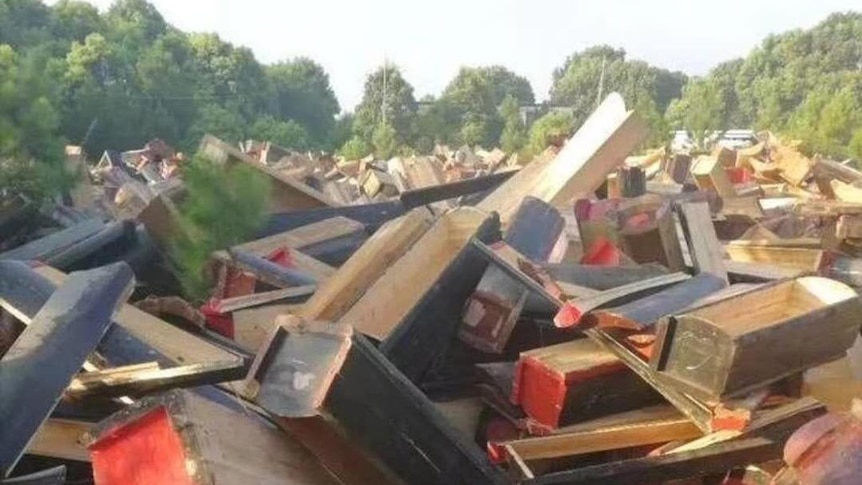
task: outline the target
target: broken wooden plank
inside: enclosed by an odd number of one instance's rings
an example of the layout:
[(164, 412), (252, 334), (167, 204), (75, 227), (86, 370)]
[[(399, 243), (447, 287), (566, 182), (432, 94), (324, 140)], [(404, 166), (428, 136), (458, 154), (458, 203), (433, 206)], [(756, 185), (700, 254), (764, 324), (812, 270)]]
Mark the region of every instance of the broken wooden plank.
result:
[(710, 273), (702, 273), (690, 279), (659, 292), (617, 307), (597, 310), (588, 313), (581, 319), (585, 327), (618, 328), (629, 330), (643, 330), (653, 325), (662, 318), (676, 313), (688, 307), (694, 303), (728, 286), (726, 281)]
[(310, 320), (337, 320), (361, 298), (367, 290), (391, 266), (405, 254), (413, 245), (431, 226), (429, 214), (426, 209), (416, 209), (403, 217), (389, 222), (379, 229), (333, 276), (319, 286), (317, 291), (302, 308), (301, 315)]
[[(122, 304), (114, 319), (115, 325), (109, 328), (100, 347), (100, 351), (112, 365), (119, 366), (157, 360), (161, 363), (174, 364), (190, 364), (212, 362), (221, 362), (240, 359), (237, 355), (178, 328), (129, 304)], [(62, 284), (69, 276), (53, 268), (46, 266), (40, 266), (34, 269), (37, 279), (27, 279), (28, 288), (32, 289), (41, 283), (47, 293), (41, 293), (40, 301), (45, 301), (56, 286)], [(19, 314), (15, 316), (28, 322), (31, 317)], [(136, 347), (135, 342), (140, 342), (144, 348)], [(5, 306), (3, 297), (0, 297), (0, 305)]]
[(40, 426), (57, 404), (75, 372), (82, 366), (88, 354), (94, 350), (110, 325), (114, 312), (131, 292), (133, 281), (132, 271), (124, 262), (101, 268), (71, 274), (67, 282), (57, 289), (0, 361), (0, 420), (6, 424), (0, 429), (0, 475), (8, 476)]
[(194, 387), (240, 380), (247, 374), (249, 366), (242, 360), (234, 359), (229, 361), (200, 363), (162, 369), (158, 368), (130, 369), (119, 372), (115, 369), (90, 372), (77, 376), (66, 390), (68, 396), (74, 398), (99, 397), (103, 398), (127, 396), (142, 396), (165, 390)]
[(690, 276), (684, 273), (673, 273), (613, 288), (589, 297), (566, 301), (553, 321), (558, 327), (566, 328), (578, 325), (584, 315), (591, 311), (606, 307), (617, 306), (657, 293), (667, 288), (688, 280)]
[(141, 401), (101, 423), (92, 433), (94, 438), (89, 445), (92, 456), (93, 473), (96, 483), (107, 485), (138, 483), (183, 483), (191, 485), (206, 485), (216, 483), (228, 485), (243, 485), (252, 483), (271, 484), (321, 485), (339, 483), (302, 445), (274, 428), (261, 417), (249, 411), (245, 413), (235, 412), (186, 391), (175, 391)]
[(727, 282), (727, 272), (723, 263), (723, 251), (715, 230), (708, 204), (704, 202), (697, 203), (684, 203), (676, 205), (676, 211), (679, 217), (680, 221), (695, 271), (699, 274), (711, 274)]
[(575, 456), (590, 453), (623, 449), (647, 445), (656, 445), (678, 440), (686, 440), (702, 436), (702, 432), (689, 420), (678, 413), (673, 417), (660, 416), (652, 419), (645, 417), (641, 421), (628, 424), (606, 426), (590, 430), (569, 432), (547, 436), (527, 438), (506, 442), (521, 458), (527, 461)]
[(773, 460), (780, 456), (784, 441), (758, 437), (754, 437), (717, 445), (700, 450), (655, 457), (638, 458), (589, 466), (575, 470), (553, 473), (521, 482), (525, 485), (629, 485), (633, 483), (661, 483), (675, 479), (697, 477), (714, 473), (723, 473), (731, 468)]
[(258, 237), (264, 237), (287, 231), (334, 217), (342, 216), (364, 224), (369, 232), (373, 232), (386, 222), (404, 215), (406, 210), (399, 200), (338, 207), (325, 207), (312, 209), (288, 211), (270, 214), (268, 222), (258, 231)]
[(410, 209), (471, 194), (484, 192), (498, 187), (517, 173), (517, 169), (496, 172), (492, 174), (440, 185), (408, 190), (401, 193), (398, 197), (406, 209)]
[(855, 316), (862, 308), (862, 303), (852, 289), (836, 281), (817, 277), (803, 277), (796, 280), (781, 282), (701, 307), (662, 321), (659, 326), (656, 349), (651, 364), (653, 369), (694, 396), (715, 400), (749, 391), (806, 369), (838, 358), (852, 345), (859, 331), (859, 323)]
[(541, 425), (552, 429), (609, 414), (632, 410), (655, 403), (660, 399), (653, 389), (629, 369), (615, 355), (588, 339), (574, 341), (533, 350), (522, 353), (517, 365), (511, 400), (522, 408), (527, 415)]
[(540, 264), (539, 266), (549, 274), (554, 281), (573, 284), (601, 291), (628, 284), (634, 283), (651, 278), (669, 274), (667, 268), (658, 264), (646, 264), (634, 266), (626, 266), (612, 267), (563, 263), (564, 264)]
[(219, 300), (215, 308), (220, 313), (231, 313), (235, 311), (278, 302), (287, 303), (294, 303), (298, 300), (303, 300), (309, 296), (313, 295), (317, 288), (314, 284), (264, 292)]
[(507, 181), (479, 204), (478, 208), (489, 212), (497, 211), (505, 226), (514, 214), (520, 201), (527, 195), (531, 195), (559, 208), (566, 208), (575, 197), (589, 195), (600, 186), (608, 173), (624, 162), (626, 156), (643, 140), (647, 132), (644, 122), (632, 111), (626, 111), (625, 104), (620, 94), (612, 92), (572, 137), (555, 158), (545, 163), (531, 164)]
[[(496, 267), (489, 267), (464, 307), (459, 334), (461, 340), (474, 348), (484, 352), (499, 353), (503, 350), (519, 317), (526, 299), (527, 291)], [(526, 197), (520, 206), (504, 236), (504, 241), (532, 261), (546, 262), (563, 230), (564, 222), (558, 211), (551, 206), (535, 198)]]
[(231, 248), (263, 256), (285, 247), (301, 250), (331, 240), (346, 237), (366, 230), (364, 225), (346, 217), (336, 216), (263, 238), (237, 245)]
[(66, 484), (66, 476), (67, 472), (65, 464), (56, 467), (22, 476), (5, 479), (0, 479), (0, 485), (62, 485)]
[(236, 265), (246, 271), (251, 273), (259, 280), (278, 288), (284, 288), (300, 286), (316, 285), (319, 281), (316, 276), (294, 268), (286, 267), (258, 256), (243, 251), (231, 249), (230, 254)]
[(300, 318), (292, 316), (280, 317), (269, 339), (257, 356), (245, 384), (244, 395), (248, 398), (254, 400), (269, 412), (279, 417), (298, 418), (317, 416), (332, 382), (343, 364), (351, 345), (352, 328), (346, 325), (322, 322), (307, 322)]

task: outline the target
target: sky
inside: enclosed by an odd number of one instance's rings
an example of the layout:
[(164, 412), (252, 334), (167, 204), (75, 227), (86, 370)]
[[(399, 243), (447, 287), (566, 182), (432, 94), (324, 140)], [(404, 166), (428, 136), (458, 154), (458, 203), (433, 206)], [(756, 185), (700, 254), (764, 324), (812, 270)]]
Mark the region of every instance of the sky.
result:
[[(251, 48), (260, 62), (270, 63), (298, 56), (308, 56), (324, 66), (343, 110), (351, 111), (361, 99), (365, 77), (386, 60), (399, 66), (407, 80), (414, 86), (417, 100), (427, 94), (439, 94), (462, 66), (503, 65), (530, 80), (538, 100), (546, 99), (553, 71), (572, 53), (598, 43), (624, 48), (630, 58), (645, 60), (653, 65), (701, 76), (718, 63), (745, 55), (771, 33), (814, 26), (833, 12), (862, 9), (859, 0), (721, 0), (717, 1), (689, 0), (275, 0), (151, 0), (170, 24), (189, 32), (217, 32), (224, 40)], [(113, 0), (89, 0), (104, 10)]]

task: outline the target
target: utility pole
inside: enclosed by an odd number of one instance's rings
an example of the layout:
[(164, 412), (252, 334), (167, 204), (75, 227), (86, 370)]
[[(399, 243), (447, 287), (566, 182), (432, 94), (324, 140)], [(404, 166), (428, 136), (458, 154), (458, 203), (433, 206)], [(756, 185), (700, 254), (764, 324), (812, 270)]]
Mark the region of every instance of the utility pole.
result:
[(601, 104), (603, 95), (603, 87), (605, 75), (606, 62), (606, 58), (603, 56), (598, 90), (598, 94), (596, 104), (596, 108)]
[(381, 111), (382, 109), (382, 122), (384, 126), (386, 124), (387, 98), (387, 73), (388, 61), (385, 55), (384, 57), (383, 74), (383, 93)]

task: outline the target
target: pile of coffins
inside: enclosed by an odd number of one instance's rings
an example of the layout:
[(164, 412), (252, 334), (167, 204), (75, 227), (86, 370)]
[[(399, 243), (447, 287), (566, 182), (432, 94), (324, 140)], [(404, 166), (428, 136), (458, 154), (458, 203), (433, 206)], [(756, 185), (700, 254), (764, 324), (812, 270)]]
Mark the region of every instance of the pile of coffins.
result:
[[(767, 132), (756, 147), (693, 156), (656, 150), (631, 158), (646, 136), (646, 125), (613, 93), (561, 149), (551, 149), (522, 167), (499, 152), (438, 149), (434, 156), (354, 162), (294, 153), (265, 143), (249, 142), (236, 147), (207, 135), (199, 148), (214, 164), (249, 164), (272, 180), (271, 215), (256, 239), (214, 252), (210, 260), (216, 277), (210, 299), (200, 306), (171, 295), (133, 290), (158, 286), (151, 268), (131, 269), (120, 253), (64, 265), (62, 255), (106, 230), (103, 222), (86, 221), (0, 253), (0, 473), (21, 483), (172, 484), (660, 484), (850, 484), (858, 480), (862, 404), (852, 404), (860, 392), (862, 303), (856, 293), (855, 252), (862, 239), (862, 174), (841, 163), (806, 156)], [(141, 206), (121, 217), (132, 231), (144, 231), (161, 260), (179, 222), (172, 192), (152, 191)]]

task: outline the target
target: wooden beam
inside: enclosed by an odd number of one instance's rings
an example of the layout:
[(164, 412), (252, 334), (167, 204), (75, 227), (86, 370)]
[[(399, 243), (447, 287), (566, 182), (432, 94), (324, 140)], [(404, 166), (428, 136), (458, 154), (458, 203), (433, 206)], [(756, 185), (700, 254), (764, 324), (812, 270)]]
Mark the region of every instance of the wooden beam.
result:
[(832, 190), (838, 200), (847, 203), (862, 204), (862, 189), (841, 181), (839, 180), (832, 180), (830, 183)]
[(336, 216), (267, 237), (247, 242), (231, 248), (263, 256), (285, 247), (302, 250), (304, 248), (330, 240), (346, 237), (356, 233), (365, 231), (364, 225), (346, 217)]
[(488, 212), (497, 211), (505, 226), (514, 214), (520, 201), (527, 195), (531, 195), (559, 208), (566, 208), (576, 197), (589, 195), (600, 186), (608, 173), (624, 162), (625, 158), (644, 138), (647, 132), (644, 122), (632, 111), (626, 111), (622, 96), (612, 92), (572, 137), (555, 158), (547, 162), (528, 166), (497, 189), (479, 204), (478, 208)]
[(295, 303), (296, 300), (303, 300), (309, 296), (314, 294), (317, 288), (315, 285), (308, 285), (264, 292), (219, 300), (215, 309), (220, 313), (231, 313), (235, 311), (278, 302), (289, 303)]
[(849, 239), (862, 239), (862, 217), (849, 215), (843, 215), (838, 217), (835, 232), (836, 238), (840, 240)]
[(73, 273), (67, 282), (57, 289), (0, 361), (0, 419), (4, 424), (0, 429), (0, 476), (8, 476), (36, 432), (57, 404), (73, 376), (82, 366), (87, 357), (96, 347), (110, 325), (116, 308), (130, 295), (133, 285), (132, 271), (124, 262), (89, 271)]
[(851, 288), (836, 281), (817, 277), (804, 277), (795, 280), (782, 282), (706, 305), (662, 321), (659, 327), (656, 347), (651, 363), (653, 369), (693, 396), (708, 400), (716, 400), (748, 392), (809, 368), (839, 358), (853, 343), (859, 332), (859, 323), (855, 316), (862, 310), (862, 302)]
[(334, 275), (321, 285), (312, 297), (303, 306), (300, 312), (303, 317), (310, 320), (336, 320), (342, 317), (384, 273), (391, 266), (407, 252), (413, 245), (431, 226), (429, 214), (426, 209), (416, 209), (403, 217), (389, 222), (379, 229)]

